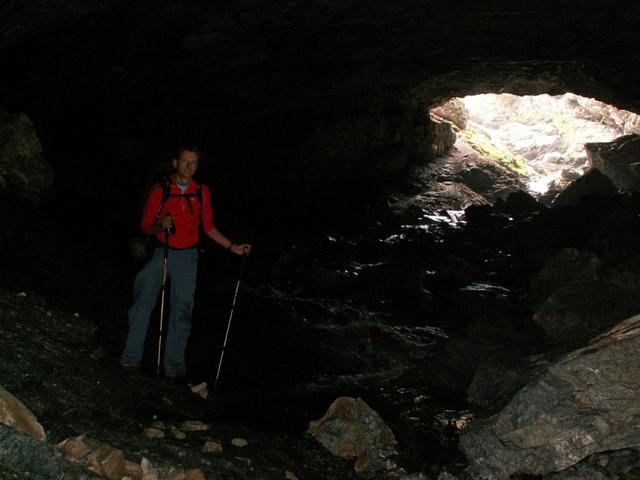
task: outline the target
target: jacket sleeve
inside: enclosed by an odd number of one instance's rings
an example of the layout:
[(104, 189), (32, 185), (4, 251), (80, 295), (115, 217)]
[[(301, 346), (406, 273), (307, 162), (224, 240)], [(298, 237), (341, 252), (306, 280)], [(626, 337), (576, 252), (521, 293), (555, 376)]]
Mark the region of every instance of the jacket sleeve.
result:
[(151, 227), (157, 222), (158, 216), (158, 210), (161, 206), (162, 194), (162, 187), (157, 183), (152, 189), (147, 198), (139, 228), (147, 235), (152, 235)]
[(211, 196), (209, 188), (203, 184), (202, 189), (202, 203), (203, 201), (201, 216), (202, 216), (203, 228), (206, 233), (210, 233), (214, 228), (213, 219), (214, 215), (211, 200)]

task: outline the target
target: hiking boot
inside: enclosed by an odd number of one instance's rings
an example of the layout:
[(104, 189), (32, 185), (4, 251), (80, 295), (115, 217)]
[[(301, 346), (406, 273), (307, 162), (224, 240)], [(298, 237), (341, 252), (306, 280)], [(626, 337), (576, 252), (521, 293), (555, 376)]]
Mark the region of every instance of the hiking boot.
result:
[(134, 372), (138, 370), (139, 366), (138, 364), (134, 364), (128, 363), (122, 360), (119, 361), (120, 365), (125, 371), (130, 372)]

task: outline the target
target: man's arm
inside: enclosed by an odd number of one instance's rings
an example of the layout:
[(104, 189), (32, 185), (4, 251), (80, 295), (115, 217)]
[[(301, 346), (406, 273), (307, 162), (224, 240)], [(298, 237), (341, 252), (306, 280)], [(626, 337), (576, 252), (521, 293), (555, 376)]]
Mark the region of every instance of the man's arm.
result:
[[(140, 229), (147, 235), (155, 235), (162, 230), (163, 226), (162, 224), (157, 222), (161, 219), (157, 218), (158, 210), (160, 208), (162, 199), (162, 187), (158, 184), (152, 189), (147, 198), (143, 212), (142, 218), (140, 224)], [(165, 219), (164, 218), (162, 222), (163, 224)]]
[(247, 244), (235, 244), (230, 240), (221, 232), (214, 226), (213, 226), (211, 230), (207, 232), (207, 236), (215, 242), (224, 248), (229, 250), (234, 253), (238, 255), (249, 254), (251, 250), (251, 245)]
[(213, 225), (213, 210), (211, 206), (211, 199), (209, 190), (206, 186), (202, 186), (203, 202), (202, 220), (205, 231), (208, 237), (224, 248), (238, 255), (250, 254), (251, 249), (251, 245), (247, 244), (243, 244), (237, 245), (229, 239)]

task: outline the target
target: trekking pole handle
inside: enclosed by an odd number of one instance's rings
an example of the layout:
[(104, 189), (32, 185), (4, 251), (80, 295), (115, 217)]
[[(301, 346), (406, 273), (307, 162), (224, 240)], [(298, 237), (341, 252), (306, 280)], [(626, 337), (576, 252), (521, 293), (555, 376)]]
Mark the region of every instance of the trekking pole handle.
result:
[[(176, 232), (176, 230), (172, 215), (169, 213), (167, 214), (166, 214), (162, 221), (162, 226), (165, 233), (165, 234), (170, 235), (174, 235)], [(170, 221), (170, 225), (166, 225), (166, 221), (167, 217)]]

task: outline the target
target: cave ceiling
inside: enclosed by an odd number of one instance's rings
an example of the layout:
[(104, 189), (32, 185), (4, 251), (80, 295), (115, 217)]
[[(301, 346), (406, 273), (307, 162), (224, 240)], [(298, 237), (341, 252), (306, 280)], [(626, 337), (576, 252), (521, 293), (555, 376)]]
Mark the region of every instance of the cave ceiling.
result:
[[(377, 1), (366, 0), (197, 2), (156, 0), (135, 2), (50, 0), (46, 1), (0, 1), (0, 48), (14, 57), (20, 52), (26, 55), (18, 75), (43, 75), (37, 63), (50, 61), (49, 75), (75, 83), (52, 67), (61, 66), (76, 75), (84, 70), (84, 88), (106, 91), (105, 81), (117, 91), (118, 87), (138, 93), (148, 90), (149, 83), (165, 85), (151, 91), (157, 96), (189, 88), (195, 98), (233, 103), (235, 115), (304, 108), (362, 108), (344, 99), (382, 97), (419, 84), (435, 75), (508, 62), (522, 63), (579, 62), (620, 90), (621, 102), (635, 103), (627, 90), (635, 77), (640, 6), (632, 2), (568, 1), (515, 2), (511, 1), (421, 1), (411, 0)], [(48, 57), (37, 57), (44, 50)]]
[[(392, 125), (405, 124), (412, 114), (454, 96), (491, 92), (526, 94), (573, 92), (607, 101), (638, 112), (638, 57), (640, 5), (634, 2), (563, 0), (531, 2), (516, 1), (332, 0), (313, 1), (243, 0), (228, 2), (158, 0), (133, 2), (101, 0), (12, 1), (0, 0), (0, 68), (5, 74), (0, 81), (0, 106), (12, 111), (25, 111), (33, 118), (46, 146), (59, 131), (49, 127), (53, 123), (78, 139), (92, 129), (111, 143), (113, 138), (134, 137), (164, 138), (171, 129), (200, 129), (201, 136), (214, 129), (227, 143), (232, 136), (248, 156), (264, 155), (275, 165), (279, 158), (296, 158), (317, 130), (353, 118), (384, 114), (389, 136), (399, 137)], [(265, 149), (248, 146), (254, 137)]]

